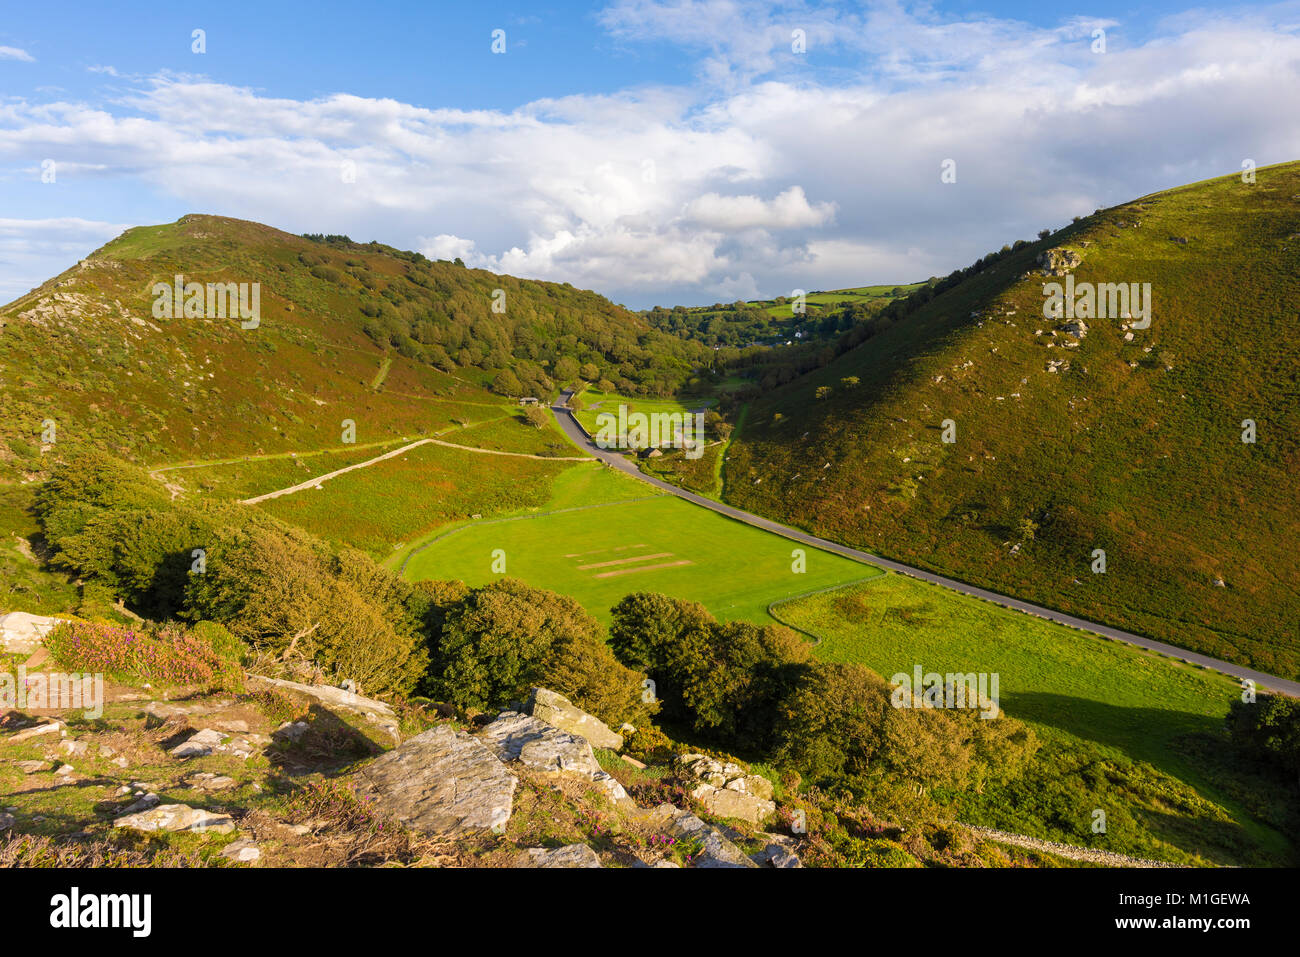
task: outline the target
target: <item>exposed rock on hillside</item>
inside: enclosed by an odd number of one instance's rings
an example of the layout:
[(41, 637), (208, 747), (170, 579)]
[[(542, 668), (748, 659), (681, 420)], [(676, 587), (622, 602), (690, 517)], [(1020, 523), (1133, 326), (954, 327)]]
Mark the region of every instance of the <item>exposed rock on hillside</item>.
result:
[(529, 848), (520, 854), (516, 863), (518, 867), (545, 868), (598, 868), (602, 867), (596, 852), (589, 846), (582, 844), (572, 844), (557, 848)]
[(13, 654), (31, 654), (43, 643), (44, 637), (60, 623), (62, 619), (23, 612), (11, 612), (0, 617), (0, 649)]
[(719, 830), (693, 814), (666, 803), (651, 811), (649, 817), (677, 839), (684, 841), (699, 841), (701, 845), (700, 854), (693, 860), (693, 866), (701, 868), (753, 868), (758, 866), (738, 846)]
[(363, 789), (375, 798), (375, 809), (424, 834), (442, 836), (503, 826), (510, 819), (517, 780), (491, 751), (472, 736), (443, 724), (417, 735), (371, 762), (359, 772)]
[(544, 773), (569, 773), (582, 776), (603, 787), (614, 801), (627, 800), (627, 794), (620, 784), (600, 767), (586, 739), (554, 727), (533, 717), (513, 712), (504, 712), (480, 733), (481, 739), (502, 762), (517, 762), (530, 769)]
[(754, 824), (760, 824), (775, 811), (773, 784), (760, 775), (748, 774), (736, 764), (718, 761), (701, 754), (687, 754), (678, 759), (683, 768), (701, 782), (691, 792), (691, 796), (700, 802), (708, 813), (717, 817), (738, 819)]
[(609, 728), (605, 723), (578, 708), (562, 695), (542, 688), (533, 688), (530, 697), (527, 710), (532, 716), (563, 731), (583, 737), (594, 747), (618, 750), (623, 746), (623, 737)]
[(1044, 275), (1063, 277), (1083, 262), (1081, 256), (1074, 250), (1058, 247), (1041, 252), (1037, 259), (1038, 264), (1042, 267)]

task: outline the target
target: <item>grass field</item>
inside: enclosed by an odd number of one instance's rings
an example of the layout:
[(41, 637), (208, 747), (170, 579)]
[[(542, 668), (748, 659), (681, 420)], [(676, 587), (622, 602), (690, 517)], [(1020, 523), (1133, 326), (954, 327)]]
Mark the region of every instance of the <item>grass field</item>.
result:
[(805, 573), (792, 572), (793, 543), (668, 496), (654, 494), (634, 480), (599, 466), (578, 465), (557, 479), (553, 495), (538, 515), (467, 524), (433, 541), (411, 558), (405, 572), (407, 579), (458, 579), (479, 586), (501, 576), (493, 571), (494, 551), (505, 551), (505, 574), (572, 596), (600, 620), (609, 621), (609, 609), (623, 596), (634, 591), (654, 591), (701, 602), (720, 618), (770, 623), (767, 606), (779, 598), (881, 574), (877, 569), (828, 553), (807, 549)]
[[(1032, 724), (1045, 744), (1023, 779), (1009, 788), (949, 796), (963, 820), (1073, 843), (1174, 860), (1240, 864), (1287, 861), (1291, 848), (1284, 836), (1261, 821), (1282, 826), (1290, 802), (1282, 791), (1228, 766), (1222, 720), (1240, 687), (1227, 677), (959, 595), (893, 573), (862, 585), (786, 602), (773, 609), (779, 618), (822, 639), (815, 653), (823, 659), (864, 664), (886, 677), (922, 665), (925, 671), (998, 673), (1004, 712)], [(1108, 833), (1093, 834), (1089, 825), (1094, 808), (1107, 810)]]
[(572, 463), (486, 454), (425, 444), (399, 456), (330, 480), (321, 487), (274, 499), (255, 506), (332, 542), (357, 547), (378, 560), (385, 560), (408, 544), (452, 522), (469, 518), (471, 514), (500, 515), (543, 505), (549, 497), (552, 479)]
[(591, 387), (581, 394), (580, 401), (583, 407), (576, 414), (577, 419), (590, 434), (595, 435), (599, 427), (597, 420), (602, 412), (617, 415), (620, 404), (626, 404), (629, 414), (636, 412), (648, 414), (661, 413), (688, 413), (712, 406), (716, 402), (711, 398), (657, 398), (624, 396), (613, 392), (607, 393)]

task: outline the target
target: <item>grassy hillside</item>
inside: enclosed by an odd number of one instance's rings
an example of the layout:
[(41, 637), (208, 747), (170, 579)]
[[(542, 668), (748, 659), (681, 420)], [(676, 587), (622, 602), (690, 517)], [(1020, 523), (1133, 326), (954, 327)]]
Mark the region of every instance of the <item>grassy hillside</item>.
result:
[[(545, 393), (581, 374), (592, 380), (609, 377), (627, 391), (671, 391), (710, 351), (654, 330), (641, 318), (596, 295), (566, 285), (519, 280), (341, 237), (299, 238), (256, 223), (192, 214), (172, 224), (131, 229), (58, 277), (0, 310), (0, 469), (10, 478), (39, 471), (45, 421), (54, 421), (56, 443), (88, 442), (148, 464), (338, 446), (346, 418), (356, 423), (356, 443), (381, 441), (499, 415), (503, 396)], [(178, 274), (198, 283), (257, 283), (260, 287), (260, 325), (244, 329), (237, 319), (155, 318), (153, 286)], [(492, 309), (496, 291), (504, 293), (504, 312)]]
[[(1300, 563), (1296, 563), (1300, 356), (1296, 312), (1300, 297), (1300, 163), (1262, 169), (1254, 186), (1232, 176), (1164, 192), (1096, 213), (1051, 236), (989, 257), (937, 296), (924, 289), (911, 311), (823, 367), (757, 399), (725, 468), (727, 501), (827, 536), (1044, 604), (1287, 676), (1300, 677)], [(1043, 315), (1045, 281), (1037, 256), (1055, 247), (1072, 250), (1083, 260), (1072, 272), (1078, 282), (1151, 282), (1154, 307), (1149, 329), (1126, 329), (1124, 319), (1089, 319), (1087, 336), (1077, 340)], [(1244, 419), (1257, 423), (1258, 442), (1242, 443)], [(1106, 550), (1106, 572), (1093, 573), (1094, 549)], [(955, 443), (941, 441), (944, 420), (955, 423)]]
[[(1223, 720), (1240, 689), (1228, 678), (969, 598), (908, 577), (890, 574), (860, 585), (779, 603), (772, 611), (781, 620), (821, 639), (815, 653), (823, 660), (863, 664), (885, 677), (921, 664), (927, 671), (997, 673), (1000, 677), (1000, 706), (1012, 717), (1027, 721), (1045, 743), (1017, 782), (945, 795), (961, 820), (1073, 844), (1190, 864), (1290, 864), (1295, 855), (1285, 834), (1296, 832), (1295, 811), (1285, 786), (1247, 771), (1228, 746)], [(1093, 810), (1104, 809), (1109, 823), (1104, 833), (1093, 832)]]

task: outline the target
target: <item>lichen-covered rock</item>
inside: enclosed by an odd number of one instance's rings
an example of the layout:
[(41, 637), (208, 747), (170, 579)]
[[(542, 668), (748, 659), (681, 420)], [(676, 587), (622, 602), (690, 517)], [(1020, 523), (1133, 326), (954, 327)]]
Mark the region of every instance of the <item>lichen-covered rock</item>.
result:
[(720, 831), (698, 817), (671, 804), (664, 803), (648, 813), (647, 818), (651, 823), (664, 829), (667, 833), (681, 841), (699, 841), (700, 851), (690, 862), (694, 868), (757, 868), (758, 864), (745, 855), (743, 851)]
[(144, 832), (165, 831), (169, 832), (190, 831), (211, 831), (223, 834), (233, 832), (234, 826), (232, 818), (228, 815), (191, 807), (183, 804), (159, 805), (149, 810), (118, 817), (114, 822), (114, 827), (127, 828)]
[(534, 688), (531, 692), (527, 710), (534, 717), (561, 730), (583, 737), (594, 747), (618, 750), (623, 746), (623, 737), (609, 728), (605, 723), (575, 706), (563, 695), (541, 688)]
[(12, 612), (0, 616), (0, 650), (13, 654), (31, 654), (43, 645), (44, 639), (63, 619), (36, 615), (24, 612)]
[(528, 848), (520, 854), (517, 861), (517, 866), (535, 868), (598, 868), (602, 867), (598, 857), (592, 848), (583, 844), (572, 844), (557, 848)]
[(1082, 257), (1074, 250), (1058, 247), (1041, 252), (1037, 259), (1038, 264), (1042, 267), (1044, 275), (1062, 277), (1082, 263)]
[(701, 782), (690, 792), (712, 816), (743, 820), (753, 824), (760, 824), (775, 811), (773, 784), (761, 775), (749, 774), (740, 766), (730, 762), (724, 762), (699, 754), (685, 754), (678, 761), (685, 771)]
[(628, 800), (626, 792), (618, 782), (600, 767), (586, 738), (559, 729), (531, 716), (515, 712), (504, 712), (478, 734), (481, 740), (502, 762), (518, 762), (529, 769), (543, 773), (570, 773), (582, 776), (601, 786), (616, 801)]
[(503, 827), (511, 816), (517, 778), (507, 770), (500, 759), (479, 740), (448, 725), (440, 725), (411, 738), (367, 764), (358, 773), (360, 790), (374, 798), (374, 809), (422, 833), (441, 836), (460, 834), (474, 830)]

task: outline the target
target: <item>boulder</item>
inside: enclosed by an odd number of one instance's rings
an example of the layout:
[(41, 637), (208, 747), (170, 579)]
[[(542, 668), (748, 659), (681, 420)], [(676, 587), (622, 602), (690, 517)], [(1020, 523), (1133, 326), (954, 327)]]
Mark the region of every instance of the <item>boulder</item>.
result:
[(24, 612), (11, 612), (0, 617), (0, 649), (8, 653), (17, 654), (31, 654), (42, 646), (45, 636), (65, 619), (35, 615)]
[(523, 851), (518, 857), (517, 866), (532, 868), (598, 868), (602, 867), (598, 857), (592, 848), (583, 844), (572, 844), (557, 848), (530, 848)]
[(532, 770), (547, 774), (570, 773), (582, 776), (601, 786), (616, 801), (629, 800), (625, 791), (617, 781), (600, 767), (586, 738), (559, 729), (531, 716), (515, 712), (504, 712), (479, 733), (480, 740), (503, 762), (517, 762)]
[(679, 763), (687, 773), (699, 780), (700, 784), (690, 793), (713, 816), (743, 820), (758, 825), (775, 811), (773, 784), (764, 777), (748, 773), (738, 765), (694, 753), (681, 756)]
[(196, 732), (185, 741), (171, 749), (169, 753), (174, 757), (185, 759), (210, 755), (214, 750), (221, 745), (227, 736), (218, 731), (211, 729), (205, 729)]
[(663, 828), (667, 833), (681, 841), (699, 841), (701, 850), (691, 861), (692, 866), (702, 868), (757, 868), (758, 864), (745, 855), (743, 851), (721, 832), (698, 817), (671, 804), (662, 804), (649, 813), (648, 817), (651, 823)]
[(383, 729), (396, 743), (400, 742), (399, 722), (391, 707), (382, 701), (365, 697), (346, 689), (322, 685), (311, 685), (285, 680), (249, 674), (246, 682), (250, 688), (272, 687), (294, 691), (312, 698), (329, 707), (347, 710), (359, 715)]
[(803, 865), (795, 850), (795, 841), (788, 836), (773, 834), (760, 833), (754, 836), (768, 841), (763, 850), (750, 856), (760, 867), (787, 868), (802, 868)]
[(21, 730), (2, 740), (6, 743), (11, 744), (22, 743), (29, 740), (51, 734), (62, 734), (63, 726), (61, 722), (51, 720)]
[(511, 816), (517, 779), (488, 747), (470, 735), (443, 724), (415, 736), (370, 762), (358, 772), (358, 788), (375, 799), (374, 809), (421, 833), (438, 836), (457, 835), (475, 830), (503, 827)]
[(233, 821), (230, 816), (192, 807), (182, 804), (159, 805), (143, 812), (125, 815), (114, 820), (113, 827), (127, 828), (144, 832), (166, 831), (171, 832), (189, 831), (202, 832), (211, 831), (224, 834), (234, 831)]
[(1042, 268), (1044, 275), (1062, 277), (1081, 264), (1082, 260), (1081, 256), (1073, 250), (1059, 247), (1042, 251), (1037, 258), (1037, 262)]
[(760, 824), (775, 812), (775, 804), (771, 801), (726, 788), (716, 788), (702, 784), (692, 794), (709, 814), (715, 817), (742, 820), (755, 825)]
[(534, 717), (561, 730), (584, 737), (593, 747), (619, 750), (623, 744), (623, 737), (609, 728), (605, 723), (578, 708), (562, 695), (542, 688), (534, 688), (531, 692), (527, 711)]
[(248, 839), (242, 839), (233, 842), (221, 850), (220, 857), (242, 863), (250, 863), (259, 860), (262, 854), (256, 843)]

